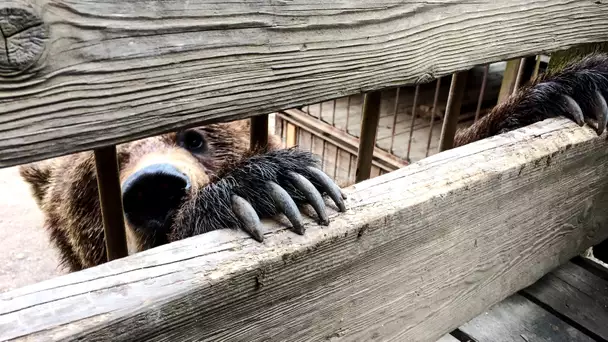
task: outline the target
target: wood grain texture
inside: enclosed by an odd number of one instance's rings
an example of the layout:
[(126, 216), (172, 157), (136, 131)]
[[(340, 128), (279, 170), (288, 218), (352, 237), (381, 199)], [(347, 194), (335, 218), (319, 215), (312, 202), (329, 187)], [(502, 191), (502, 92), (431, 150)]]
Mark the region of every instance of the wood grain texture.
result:
[(463, 325), (459, 329), (478, 342), (569, 342), (573, 341), (582, 342), (591, 342), (595, 340), (546, 311), (521, 295), (516, 294), (495, 305), (489, 310)]
[(474, 2), (462, 0), (415, 1), (411, 0), (356, 1), (264, 0), (218, 2), (209, 0), (172, 1), (138, 0), (126, 2), (117, 0), (34, 0), (50, 35), (39, 61), (25, 72), (12, 77), (0, 77), (0, 168), (12, 165), (123, 142), (195, 124), (248, 117), (362, 92), (428, 80), (490, 62), (569, 47), (575, 44), (608, 40), (608, 4), (602, 1), (526, 0), (503, 1), (483, 0)]
[(346, 188), (348, 212), (339, 215), (332, 211), (330, 227), (321, 227), (306, 219), (307, 235), (300, 236), (279, 225), (268, 224), (264, 243), (257, 243), (245, 234), (224, 229), (169, 244), (80, 272), (0, 294), (0, 340), (71, 340), (82, 338), (91, 341), (165, 341), (182, 340), (215, 341), (434, 341), (481, 313), (490, 306), (540, 279), (543, 275), (608, 236), (606, 228), (608, 197), (608, 142), (604, 136), (598, 138), (592, 130), (558, 118), (438, 154), (407, 167)]
[(538, 282), (527, 288), (523, 292), (545, 307), (559, 313), (576, 324), (599, 340), (608, 340), (608, 282), (579, 266), (569, 263), (543, 277)]
[(36, 9), (26, 1), (22, 0), (3, 0), (0, 4), (0, 74), (8, 77), (26, 69), (35, 63), (41, 55), (48, 37), (47, 29), (38, 14)]
[(448, 334), (446, 335), (443, 336), (443, 337), (436, 341), (437, 342), (460, 342), (459, 340), (452, 336)]

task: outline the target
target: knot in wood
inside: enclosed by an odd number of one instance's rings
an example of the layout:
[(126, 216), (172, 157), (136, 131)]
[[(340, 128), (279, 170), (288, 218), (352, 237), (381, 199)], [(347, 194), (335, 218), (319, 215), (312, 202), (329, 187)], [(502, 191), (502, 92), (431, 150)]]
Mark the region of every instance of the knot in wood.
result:
[(8, 4), (4, 3), (0, 6), (0, 73), (12, 73), (25, 70), (37, 61), (42, 53), (47, 37), (47, 31), (41, 19), (35, 12), (33, 8), (15, 4), (12, 7), (10, 0)]

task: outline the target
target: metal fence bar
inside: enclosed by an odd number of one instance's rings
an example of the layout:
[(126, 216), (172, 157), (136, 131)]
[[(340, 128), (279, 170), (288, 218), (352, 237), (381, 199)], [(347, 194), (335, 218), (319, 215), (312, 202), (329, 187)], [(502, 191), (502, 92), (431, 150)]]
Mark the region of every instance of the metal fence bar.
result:
[(489, 64), (484, 65), (484, 71), (483, 75), (482, 82), (480, 89), (480, 92), (476, 109), (474, 121), (475, 123), (479, 118), (480, 113), (484, 95), (485, 95), (485, 92), (489, 70)]
[(335, 98), (333, 101), (332, 118), (331, 124), (335, 127), (335, 122), (336, 108), (336, 104), (337, 100)]
[(351, 100), (352, 96), (348, 96), (347, 101), (346, 119), (345, 127), (344, 131), (349, 134), (350, 134), (348, 128), (350, 116), (350, 110)]
[(409, 162), (410, 161), (411, 143), (412, 145), (413, 134), (415, 123), (417, 103), (418, 103), (419, 91), (420, 86), (416, 84), (415, 89), (413, 103), (412, 112), (412, 116), (409, 135), (407, 150), (406, 156), (406, 160)]
[(260, 115), (258, 116), (251, 117), (250, 122), (250, 149), (266, 148), (268, 142), (268, 136), (269, 126), (268, 115)]
[(119, 176), (119, 170), (116, 153), (116, 147), (113, 145), (100, 148), (94, 150), (99, 197), (103, 223), (106, 247), (106, 253), (108, 261), (124, 257), (128, 255), (123, 212), (121, 188)]
[(381, 91), (375, 91), (366, 94), (364, 99), (359, 145), (355, 178), (355, 182), (359, 182), (370, 178), (371, 173), (371, 169), (375, 144), (377, 129), (380, 117)]
[(395, 139), (398, 109), (400, 93), (400, 87), (399, 87), (397, 88), (396, 89), (396, 94), (393, 113), (393, 122), (391, 136), (391, 140), (389, 149), (389, 153), (393, 154), (394, 139)]
[(522, 81), (522, 77), (524, 70), (526, 66), (526, 58), (521, 58), (520, 61), (518, 68), (516, 77), (515, 82), (511, 91), (512, 95), (516, 92), (520, 85)]
[(436, 111), (438, 99), (440, 88), (441, 82), (441, 78), (438, 78), (436, 82), (436, 87), (434, 97), (433, 105), (431, 113), (431, 117), (429, 131), (428, 139), (427, 144), (425, 156), (428, 157), (430, 148), (430, 146), (432, 139), (433, 127)]
[(461, 108), (462, 100), (465, 90), (468, 75), (468, 71), (464, 71), (453, 74), (447, 101), (446, 109), (439, 143), (439, 152), (444, 151), (452, 148), (456, 131)]

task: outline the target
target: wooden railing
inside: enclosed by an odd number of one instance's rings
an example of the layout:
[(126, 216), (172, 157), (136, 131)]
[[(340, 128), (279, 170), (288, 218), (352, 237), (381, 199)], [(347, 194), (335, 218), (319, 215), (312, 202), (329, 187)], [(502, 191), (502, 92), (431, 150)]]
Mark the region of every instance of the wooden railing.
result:
[[(334, 217), (330, 227), (310, 227), (304, 237), (288, 235), (278, 226), (264, 244), (218, 231), (180, 241), (96, 267), (0, 295), (0, 338), (56, 339), (61, 338), (152, 340), (190, 338), (200, 340), (317, 340), (321, 339), (364, 340), (375, 339), (432, 340), (539, 277), (557, 265), (607, 236), (596, 228), (606, 219), (605, 142), (590, 131), (558, 119), (447, 152), (347, 188), (349, 212)], [(265, 114), (366, 91), (371, 101), (378, 89), (425, 81), (466, 70), (476, 65), (562, 49), (576, 44), (608, 40), (608, 4), (590, 1), (439, 1), (434, 3), (409, 1), (243, 1), (223, 3), (201, 0), (183, 2), (131, 1), (6, 0), (0, 4), (0, 20), (5, 48), (0, 50), (0, 168), (95, 148), (99, 166), (115, 163), (113, 145), (189, 126), (253, 117), (254, 127), (265, 127)], [(111, 259), (124, 256), (120, 197), (115, 167), (99, 168), (104, 220)], [(360, 180), (365, 179), (373, 159), (373, 105), (364, 114), (357, 167)], [(263, 141), (265, 132), (253, 131), (253, 143)]]
[(40, 28), (46, 35), (15, 35), (7, 39), (30, 39), (19, 43), (22, 48), (41, 46), (44, 50), (24, 51), (9, 58), (32, 58), (30, 68), (13, 75), (5, 72), (1, 76), (0, 166), (4, 167), (133, 140), (191, 125), (221, 120), (232, 120), (323, 101), (340, 96), (427, 80), (491, 62), (568, 47), (574, 44), (608, 40), (607, 5), (591, 1), (542, 1), (476, 2), (443, 0), (433, 3), (396, 0), (382, 1), (331, 1), (320, 3), (303, 0), (275, 3), (271, 1), (250, 1), (219, 4), (215, 1), (163, 2), (144, 0), (132, 2), (39, 0), (28, 6), (26, 0), (7, 0), (2, 3), (4, 11), (21, 9), (37, 20), (29, 30)]
[(269, 221), (263, 245), (246, 236), (220, 230), (173, 243), (0, 295), (0, 340), (19, 339), (44, 340), (76, 339), (118, 341), (196, 340), (201, 341), (316, 341), (333, 338), (345, 341), (393, 340), (406, 341), (433, 341), (509, 295), (529, 285), (555, 267), (608, 237), (608, 231), (599, 229), (607, 221), (608, 189), (608, 141), (587, 128), (556, 119), (429, 157), (421, 162), (346, 188), (348, 213), (332, 213), (330, 227), (320, 227), (308, 219), (306, 236), (299, 236)]

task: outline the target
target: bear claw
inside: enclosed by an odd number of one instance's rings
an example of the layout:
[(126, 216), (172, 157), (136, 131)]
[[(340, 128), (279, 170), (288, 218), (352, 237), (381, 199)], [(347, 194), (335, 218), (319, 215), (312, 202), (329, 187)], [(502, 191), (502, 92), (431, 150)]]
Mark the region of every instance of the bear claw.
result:
[(270, 219), (282, 214), (289, 220), (294, 232), (301, 235), (305, 233), (305, 227), (300, 206), (307, 204), (315, 209), (320, 225), (330, 225), (324, 195), (331, 198), (341, 212), (346, 211), (345, 195), (334, 181), (320, 169), (316, 167), (317, 161), (311, 153), (294, 149), (285, 149), (272, 151), (246, 158), (227, 173), (222, 175), (214, 182), (200, 189), (198, 193), (190, 199), (188, 205), (183, 205), (184, 211), (177, 215), (178, 219), (172, 224), (177, 227), (188, 227), (188, 230), (183, 229), (177, 234), (172, 235), (170, 239), (175, 240), (217, 229), (232, 227), (246, 231), (258, 242), (264, 241), (262, 219)]
[(267, 183), (269, 188), (269, 192), (277, 207), (289, 220), (293, 226), (293, 227), (297, 234), (303, 235), (305, 230), (303, 224), (302, 218), (300, 214), (299, 210), (296, 204), (290, 196), (284, 189), (274, 182), (271, 181)]
[(582, 110), (576, 101), (571, 97), (567, 95), (563, 95), (564, 98), (568, 109), (569, 109), (571, 114), (574, 117), (572, 118), (581, 128), (584, 124), (584, 118)]
[(324, 188), (327, 192), (330, 197), (335, 203), (339, 209), (340, 212), (345, 212), (346, 210), (345, 204), (343, 199), (344, 193), (340, 189), (329, 176), (319, 169), (311, 166), (308, 169), (318, 182), (322, 184)]
[(255, 240), (259, 242), (263, 242), (264, 238), (261, 232), (261, 228), (262, 224), (255, 210), (250, 203), (241, 197), (232, 194), (232, 210), (237, 217), (242, 221), (244, 230), (246, 230)]
[(310, 181), (303, 176), (294, 172), (290, 172), (288, 176), (292, 182), (292, 183), (299, 191), (303, 193), (306, 198), (317, 214), (319, 219), (319, 223), (323, 225), (329, 225), (329, 219), (325, 209), (325, 204), (321, 195)]
[(597, 121), (597, 132), (600, 136), (604, 131), (606, 127), (608, 120), (608, 105), (605, 99), (599, 91), (596, 91), (595, 94), (595, 114)]
[(578, 102), (570, 96), (566, 95), (562, 95), (566, 106), (567, 114), (565, 113), (570, 119), (580, 126), (583, 126), (585, 122), (592, 127), (594, 126), (593, 121), (596, 125), (595, 131), (600, 136), (605, 130), (608, 123), (608, 105), (605, 98), (599, 91), (595, 91), (593, 96), (594, 98), (590, 103), (584, 100), (587, 98), (581, 97), (581, 99), (587, 103), (587, 108), (592, 107), (592, 115), (585, 116), (584, 112)]

